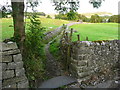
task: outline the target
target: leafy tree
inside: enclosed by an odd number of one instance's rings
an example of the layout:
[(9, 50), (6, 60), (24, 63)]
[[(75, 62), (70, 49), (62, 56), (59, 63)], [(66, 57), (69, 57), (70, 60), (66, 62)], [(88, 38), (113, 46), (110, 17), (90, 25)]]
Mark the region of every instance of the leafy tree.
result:
[(51, 18), (50, 14), (49, 16), (48, 14), (46, 18)]
[(6, 5), (8, 4), (5, 5), (0, 7), (0, 12), (2, 13), (2, 17), (5, 18), (8, 16), (6, 15), (12, 15), (12, 11), (10, 7), (10, 5)]
[(114, 15), (109, 18), (109, 22), (120, 23), (120, 18), (119, 20), (120, 15)]
[(7, 11), (5, 7), (3, 7), (5, 6), (1, 7), (0, 11), (2, 14), (3, 19), (4, 18), (7, 17), (7, 12), (6, 14)]
[(71, 11), (77, 11), (79, 7), (79, 1), (77, 0), (53, 0), (53, 1), (55, 8), (56, 12), (57, 11), (61, 14), (65, 14)]
[[(55, 10), (59, 12), (60, 13), (64, 14), (70, 12), (68, 11), (72, 11), (71, 10), (76, 12), (78, 10), (80, 1), (78, 0), (52, 0), (54, 4), (55, 8)], [(106, 1), (104, 0), (90, 0), (89, 3), (94, 5), (93, 6), (93, 7), (98, 8), (101, 6), (102, 1)]]
[(92, 7), (99, 8), (101, 5), (102, 1), (106, 1), (104, 0), (91, 0), (88, 2), (94, 6)]
[[(63, 14), (63, 15), (67, 14), (68, 20), (75, 20), (77, 18), (76, 15), (77, 9), (78, 11), (80, 1), (78, 0), (53, 0), (55, 8), (55, 10), (59, 12), (59, 14)], [(93, 7), (97, 8), (101, 6), (102, 1), (105, 1), (103, 0), (90, 0), (89, 3), (93, 4)], [(85, 20), (85, 17), (84, 18)]]
[[(19, 0), (16, 2), (13, 1), (15, 0), (11, 0), (12, 10), (13, 17), (14, 27), (14, 38), (18, 45), (21, 51), (22, 54), (24, 49), (25, 34), (24, 18), (24, 0)], [(34, 8), (35, 7), (38, 5), (38, 1), (37, 0), (32, 2), (31, 1), (27, 2), (29, 8), (30, 6), (34, 12), (35, 11)]]
[(102, 18), (96, 14), (94, 15), (92, 15), (90, 21), (92, 23), (98, 23), (102, 22)]
[(88, 22), (89, 21), (87, 17), (85, 16), (86, 15), (78, 14), (78, 19), (82, 20), (84, 22)]
[(71, 11), (67, 13), (67, 16), (68, 20), (76, 20), (77, 18), (77, 13), (73, 11)]
[(57, 14), (59, 15), (55, 15), (55, 19), (60, 19), (67, 20), (68, 19), (67, 14)]

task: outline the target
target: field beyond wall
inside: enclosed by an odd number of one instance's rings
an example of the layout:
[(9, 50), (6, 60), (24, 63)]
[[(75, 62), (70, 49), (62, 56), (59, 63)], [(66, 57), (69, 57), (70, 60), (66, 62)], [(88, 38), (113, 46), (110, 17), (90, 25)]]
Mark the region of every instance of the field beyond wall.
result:
[[(71, 26), (70, 28), (73, 28), (76, 32), (73, 33), (72, 41), (77, 41), (77, 37), (78, 33), (80, 35), (80, 39), (81, 41), (85, 41), (87, 36), (89, 41), (102, 40), (111, 40), (118, 39), (118, 24), (116, 23), (91, 23), (93, 24), (89, 23), (87, 24), (79, 24)], [(41, 17), (43, 18), (40, 18), (42, 26), (46, 28), (46, 29), (45, 33), (46, 32), (53, 30), (58, 27), (64, 24), (66, 24), (70, 22), (66, 20), (53, 19), (45, 18)], [(13, 29), (13, 22), (12, 18), (2, 18), (2, 40), (4, 40), (4, 39), (12, 37), (14, 32)], [(28, 18), (27, 20), (27, 24), (29, 22)], [(27, 28), (26, 29), (27, 31)]]
[(78, 40), (77, 37), (78, 33), (80, 36), (80, 40), (82, 41), (86, 41), (86, 38), (87, 36), (89, 41), (102, 40), (111, 40), (118, 39), (118, 24), (116, 23), (90, 23), (88, 24), (79, 24), (71, 26), (70, 28), (73, 28), (76, 32), (73, 33), (72, 41), (77, 41)]

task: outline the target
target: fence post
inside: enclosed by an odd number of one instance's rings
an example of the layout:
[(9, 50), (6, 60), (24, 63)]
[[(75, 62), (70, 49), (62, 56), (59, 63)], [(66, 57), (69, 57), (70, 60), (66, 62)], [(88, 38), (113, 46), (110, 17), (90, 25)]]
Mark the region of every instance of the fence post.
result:
[(86, 37), (87, 42), (88, 41), (88, 37)]
[(68, 37), (69, 39), (68, 34), (66, 31), (65, 35), (66, 34), (65, 38), (67, 43), (69, 42), (69, 41)]
[(70, 38), (69, 36), (70, 39), (69, 42), (73, 41), (72, 40), (73, 28), (71, 28)]
[(80, 35), (78, 33), (77, 38), (78, 36), (78, 41), (80, 41)]

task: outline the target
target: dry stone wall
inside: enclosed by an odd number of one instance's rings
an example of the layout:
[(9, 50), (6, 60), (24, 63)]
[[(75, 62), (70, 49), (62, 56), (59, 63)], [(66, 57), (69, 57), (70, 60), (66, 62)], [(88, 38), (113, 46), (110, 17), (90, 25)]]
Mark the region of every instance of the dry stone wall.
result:
[[(95, 85), (102, 82), (113, 79), (117, 77), (118, 77), (119, 55), (119, 50), (120, 40), (114, 40), (112, 41), (100, 41), (95, 42), (89, 41), (81, 41), (73, 42), (69, 44), (70, 46), (70, 51), (69, 64), (69, 71), (71, 72), (72, 76), (76, 77), (78, 79), (79, 83), (87, 85)], [(69, 57), (66, 57), (67, 51), (66, 51), (67, 49), (62, 49), (62, 55), (64, 56), (64, 60), (65, 59)], [(62, 45), (66, 48), (66, 46), (68, 46), (68, 44), (66, 45)]]
[(2, 51), (0, 51), (1, 55), (2, 55), (2, 59), (0, 59), (0, 67), (1, 73), (0, 71), (1, 75), (0, 73), (1, 76), (0, 81), (0, 87), (3, 88), (28, 88), (28, 82), (27, 78), (25, 74), (25, 70), (23, 66), (22, 55), (21, 56), (20, 51), (17, 46), (16, 43), (10, 42), (6, 43), (1, 43), (2, 45)]

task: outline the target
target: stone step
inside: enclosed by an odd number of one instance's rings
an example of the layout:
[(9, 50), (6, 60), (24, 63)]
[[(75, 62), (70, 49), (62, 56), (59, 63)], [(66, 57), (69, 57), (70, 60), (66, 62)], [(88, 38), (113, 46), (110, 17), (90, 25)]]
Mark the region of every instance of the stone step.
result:
[(77, 81), (77, 79), (75, 79), (69, 76), (59, 76), (54, 78), (53, 78), (43, 82), (38, 88), (58, 88), (62, 86), (63, 86), (70, 84), (78, 82)]

